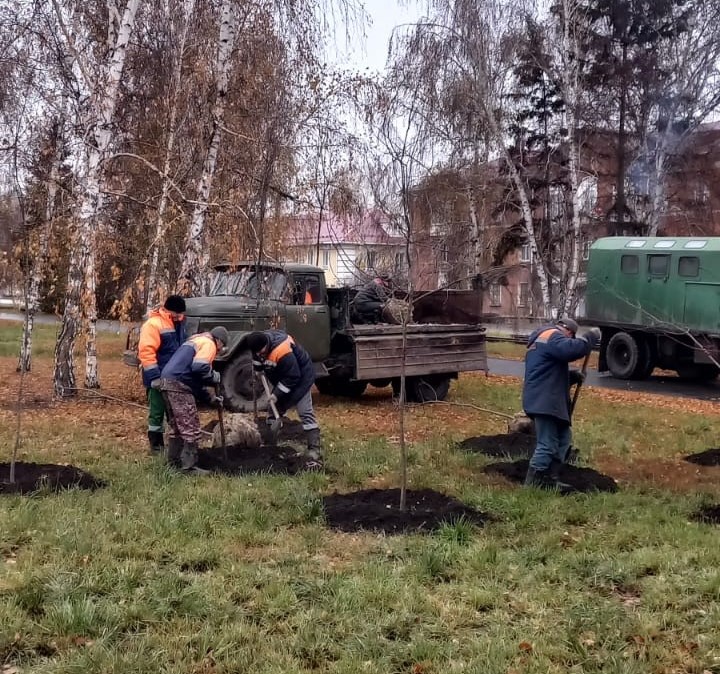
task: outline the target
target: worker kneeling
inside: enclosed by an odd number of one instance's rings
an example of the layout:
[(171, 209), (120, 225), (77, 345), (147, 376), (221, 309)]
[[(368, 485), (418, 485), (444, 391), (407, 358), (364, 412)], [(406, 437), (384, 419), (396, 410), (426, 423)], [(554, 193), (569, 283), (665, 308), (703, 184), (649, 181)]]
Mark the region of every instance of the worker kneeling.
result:
[(323, 461), (319, 426), (314, 412), (311, 391), (315, 378), (314, 367), (310, 355), (286, 333), (277, 329), (248, 333), (244, 340), (252, 355), (254, 369), (269, 380), (273, 387), (270, 398), (275, 404), (279, 415), (283, 416), (290, 408), (295, 408), (301, 420), (307, 443), (305, 469), (316, 470), (323, 468)]
[(220, 383), (220, 373), (211, 368), (219, 351), (227, 346), (229, 340), (228, 331), (224, 327), (218, 326), (207, 332), (194, 335), (179, 348), (162, 370), (160, 379), (153, 382), (153, 388), (159, 389), (163, 394), (169, 414), (170, 432), (168, 443), (168, 461), (171, 465), (178, 466), (184, 473), (204, 474), (208, 472), (198, 467), (198, 447), (201, 435), (200, 422), (196, 400), (215, 406), (222, 406), (222, 398), (209, 393), (205, 387), (214, 386)]

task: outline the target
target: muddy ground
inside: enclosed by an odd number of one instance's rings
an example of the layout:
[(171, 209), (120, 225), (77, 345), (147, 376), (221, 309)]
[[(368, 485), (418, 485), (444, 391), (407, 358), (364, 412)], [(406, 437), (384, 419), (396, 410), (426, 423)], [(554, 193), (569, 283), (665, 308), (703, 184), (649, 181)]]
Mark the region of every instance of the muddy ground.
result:
[(68, 465), (43, 464), (24, 462), (17, 462), (15, 466), (15, 481), (10, 484), (10, 463), (0, 463), (0, 494), (26, 494), (38, 492), (55, 492), (67, 489), (81, 489), (94, 490), (106, 486), (103, 481), (74, 466)]
[[(618, 490), (618, 485), (613, 478), (590, 468), (568, 465), (564, 465), (561, 470), (559, 477), (561, 481), (571, 485), (578, 492), (590, 492), (597, 491), (614, 492)], [(498, 474), (515, 483), (522, 484), (525, 478), (529, 463), (527, 459), (510, 462), (500, 462), (489, 464), (482, 469), (485, 473)]]
[(529, 458), (533, 451), (536, 443), (535, 435), (523, 433), (506, 433), (504, 434), (470, 437), (458, 443), (458, 448), (466, 451), (479, 453), (491, 457)]

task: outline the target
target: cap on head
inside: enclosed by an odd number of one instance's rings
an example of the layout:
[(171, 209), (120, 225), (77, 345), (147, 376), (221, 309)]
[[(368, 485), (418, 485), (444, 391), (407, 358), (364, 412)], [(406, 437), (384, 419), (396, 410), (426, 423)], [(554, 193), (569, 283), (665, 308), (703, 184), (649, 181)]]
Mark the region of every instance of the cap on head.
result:
[(557, 325), (565, 328), (568, 330), (574, 335), (577, 333), (578, 327), (578, 323), (573, 319), (568, 317), (564, 317), (557, 321)]
[(222, 326), (217, 326), (210, 331), (211, 336), (216, 340), (220, 341), (225, 346), (227, 346), (229, 342), (229, 334), (226, 328)]
[(166, 298), (163, 307), (167, 310), (176, 313), (185, 313), (186, 309), (186, 304), (184, 298), (178, 295), (171, 295)]
[(258, 331), (256, 332), (252, 332), (245, 336), (244, 340), (247, 347), (254, 355), (260, 352), (269, 345), (269, 337), (264, 332)]

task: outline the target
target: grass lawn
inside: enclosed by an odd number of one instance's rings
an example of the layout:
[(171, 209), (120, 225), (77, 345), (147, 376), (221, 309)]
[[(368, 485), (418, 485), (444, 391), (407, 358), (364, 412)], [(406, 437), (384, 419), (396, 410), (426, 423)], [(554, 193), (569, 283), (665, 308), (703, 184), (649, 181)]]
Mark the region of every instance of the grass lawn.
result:
[[(32, 497), (0, 496), (0, 672), (197, 674), (388, 673), (408, 674), (593, 672), (666, 674), (720, 672), (720, 549), (717, 528), (688, 518), (702, 502), (719, 500), (720, 468), (699, 468), (681, 460), (681, 455), (717, 446), (718, 412), (712, 404), (584, 389), (579, 404), (575, 439), (587, 463), (620, 479), (618, 494), (563, 497), (516, 488), (481, 471), (491, 459), (459, 451), (454, 443), (469, 436), (505, 432), (505, 420), (467, 408), (444, 405), (416, 407), (408, 412), (411, 487), (441, 490), (496, 517), (482, 529), (458, 521), (431, 535), (340, 534), (326, 528), (319, 498), (334, 491), (397, 485), (397, 413), (388, 390), (375, 390), (355, 403), (317, 395), (329, 470), (323, 475), (183, 478), (146, 455), (143, 410), (106, 401), (53, 402), (50, 388), (52, 332), (26, 383), (22, 460), (75, 464), (109, 483), (97, 492), (40, 493)], [(519, 408), (519, 381), (471, 374), (454, 385), (449, 400), (511, 413)], [(0, 394), (0, 444), (8, 457), (14, 437), (17, 384), (11, 326), (0, 327), (2, 390)], [(122, 337), (103, 335), (101, 375), (104, 393), (141, 403), (144, 395), (137, 374), (117, 363)]]

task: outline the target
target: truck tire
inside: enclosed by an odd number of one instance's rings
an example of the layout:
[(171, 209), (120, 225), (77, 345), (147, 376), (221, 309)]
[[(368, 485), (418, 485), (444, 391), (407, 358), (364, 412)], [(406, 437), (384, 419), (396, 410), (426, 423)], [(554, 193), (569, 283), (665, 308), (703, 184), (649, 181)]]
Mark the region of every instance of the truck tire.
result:
[(655, 359), (653, 350), (647, 340), (641, 337), (635, 337), (638, 347), (639, 352), (637, 365), (633, 373), (632, 378), (636, 380), (645, 380), (650, 376), (655, 367)]
[[(415, 403), (424, 403), (444, 400), (448, 394), (452, 377), (450, 374), (432, 374), (406, 378), (406, 402)], [(397, 378), (392, 380), (393, 394), (396, 398), (400, 396), (400, 379)]]
[(316, 380), (315, 384), (321, 394), (330, 395), (338, 397), (359, 398), (365, 392), (368, 382), (364, 381), (354, 381), (329, 377), (324, 377)]
[(260, 381), (253, 377), (251, 356), (249, 351), (244, 351), (236, 355), (225, 368), (222, 372), (222, 385), (224, 400), (224, 407), (229, 411), (250, 413), (254, 410), (252, 385), (254, 380), (256, 383), (255, 394), (257, 398), (257, 407), (260, 411), (267, 409), (267, 397)]
[(608, 343), (606, 356), (608, 369), (615, 378), (622, 379), (632, 379), (634, 374), (637, 370), (640, 358), (640, 349), (637, 342), (633, 336), (625, 332), (621, 331), (614, 334), (610, 339)]

